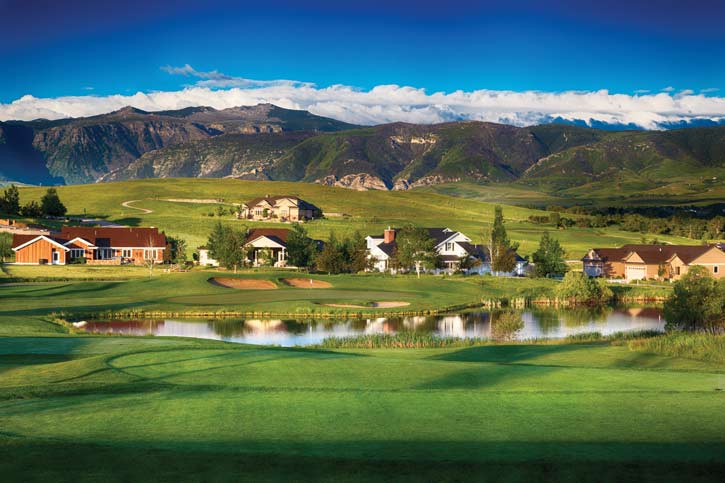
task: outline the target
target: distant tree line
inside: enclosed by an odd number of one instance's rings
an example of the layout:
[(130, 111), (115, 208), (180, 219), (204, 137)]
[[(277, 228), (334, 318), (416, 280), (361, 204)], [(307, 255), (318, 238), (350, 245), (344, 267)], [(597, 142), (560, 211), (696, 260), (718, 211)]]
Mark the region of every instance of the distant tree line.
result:
[(708, 220), (685, 217), (679, 215), (668, 218), (652, 218), (636, 214), (612, 215), (595, 215), (591, 217), (568, 218), (555, 212), (550, 215), (533, 215), (528, 218), (530, 222), (538, 224), (550, 224), (555, 228), (564, 229), (575, 226), (583, 228), (602, 228), (615, 225), (625, 231), (666, 235), (671, 235), (689, 238), (696, 240), (709, 240), (722, 238), (725, 227), (725, 216), (716, 216)]

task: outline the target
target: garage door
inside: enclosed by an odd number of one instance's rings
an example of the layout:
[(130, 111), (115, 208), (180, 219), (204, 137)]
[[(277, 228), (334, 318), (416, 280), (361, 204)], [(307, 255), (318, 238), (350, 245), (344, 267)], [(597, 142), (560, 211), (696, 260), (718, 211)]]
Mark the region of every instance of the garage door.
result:
[(626, 266), (626, 280), (641, 280), (645, 279), (646, 273), (646, 266)]

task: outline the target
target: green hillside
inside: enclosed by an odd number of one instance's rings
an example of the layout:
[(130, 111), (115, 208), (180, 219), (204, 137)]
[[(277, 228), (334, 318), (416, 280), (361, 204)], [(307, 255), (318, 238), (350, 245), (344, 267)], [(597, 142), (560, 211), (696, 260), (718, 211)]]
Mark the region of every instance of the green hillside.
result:
[[(326, 240), (331, 230), (340, 235), (360, 231), (364, 234), (379, 234), (386, 226), (401, 226), (407, 223), (431, 227), (446, 226), (463, 232), (479, 242), (483, 231), (492, 221), (495, 204), (418, 190), (398, 191), (358, 191), (303, 183), (245, 181), (230, 179), (152, 179), (102, 184), (66, 186), (57, 188), (71, 215), (102, 217), (107, 220), (135, 226), (157, 226), (169, 234), (187, 239), (191, 248), (202, 245), (217, 220), (236, 226), (243, 224), (230, 215), (214, 216), (218, 208), (231, 209), (231, 205), (269, 194), (297, 195), (321, 208), (326, 215), (326, 219), (310, 222), (306, 226), (312, 236)], [(618, 230), (614, 227), (598, 229), (572, 227), (566, 230), (556, 230), (553, 226), (529, 223), (528, 216), (548, 214), (542, 211), (507, 205), (504, 210), (510, 238), (521, 243), (521, 252), (524, 256), (534, 251), (544, 230), (554, 230), (567, 252), (568, 257), (578, 259), (592, 246), (617, 246), (641, 241), (641, 234)], [(44, 188), (21, 188), (21, 203), (41, 198)], [(661, 240), (676, 243), (699, 243), (689, 239), (667, 236), (657, 236)], [(185, 203), (169, 199), (224, 200), (220, 203)], [(153, 210), (151, 214), (121, 205), (124, 201), (135, 201), (129, 206)], [(249, 226), (264, 226), (264, 223), (244, 222)]]

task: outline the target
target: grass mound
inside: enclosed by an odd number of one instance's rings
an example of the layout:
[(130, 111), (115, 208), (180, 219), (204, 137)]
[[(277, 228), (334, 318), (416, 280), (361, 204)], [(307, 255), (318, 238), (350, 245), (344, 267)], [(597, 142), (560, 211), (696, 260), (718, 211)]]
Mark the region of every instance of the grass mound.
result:
[(209, 282), (215, 285), (227, 288), (246, 290), (261, 290), (278, 289), (275, 283), (269, 280), (251, 279), (224, 277), (214, 277), (209, 279)]
[(287, 285), (296, 288), (331, 288), (332, 284), (328, 282), (324, 281), (307, 278), (284, 278), (280, 280)]

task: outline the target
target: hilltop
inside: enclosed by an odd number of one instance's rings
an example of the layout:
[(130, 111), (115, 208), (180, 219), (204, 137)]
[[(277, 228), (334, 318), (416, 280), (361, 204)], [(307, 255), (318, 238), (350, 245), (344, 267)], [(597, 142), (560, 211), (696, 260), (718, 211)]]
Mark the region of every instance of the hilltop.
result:
[(0, 177), (30, 183), (86, 183), (151, 178), (186, 177), (230, 177), (242, 179), (306, 182), (364, 190), (399, 190), (461, 182), (491, 185), (516, 183), (519, 187), (547, 193), (584, 199), (598, 194), (651, 192), (655, 195), (676, 195), (688, 191), (717, 193), (722, 190), (725, 173), (725, 126), (687, 128), (668, 131), (612, 131), (562, 124), (522, 127), (474, 121), (462, 121), (428, 125), (397, 123), (362, 128), (302, 111), (284, 109), (267, 103), (253, 106), (217, 110), (210, 107), (196, 107), (171, 111), (149, 112), (129, 107), (101, 116), (65, 120), (0, 123)]

